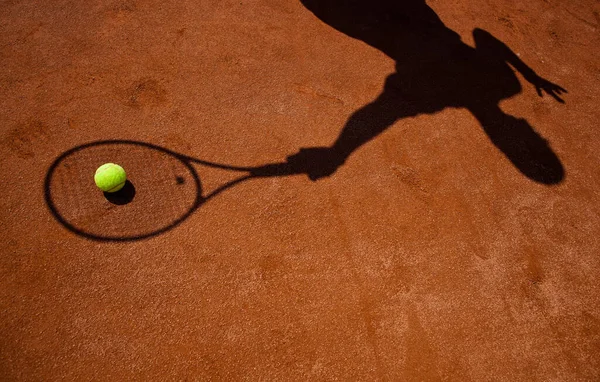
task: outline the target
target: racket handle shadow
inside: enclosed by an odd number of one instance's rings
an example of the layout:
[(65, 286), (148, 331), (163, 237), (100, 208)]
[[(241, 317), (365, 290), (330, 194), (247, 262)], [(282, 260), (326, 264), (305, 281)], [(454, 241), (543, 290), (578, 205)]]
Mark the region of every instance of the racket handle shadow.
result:
[(253, 168), (249, 170), (249, 177), (256, 178), (276, 177), (294, 175), (303, 173), (302, 169), (300, 169), (287, 162), (282, 162), (280, 163), (274, 163), (261, 166)]
[(247, 174), (220, 186), (202, 199), (202, 204), (207, 201), (238, 184), (251, 179), (288, 176), (303, 173), (303, 171), (286, 162), (279, 163), (274, 163), (256, 167), (249, 168), (229, 167), (237, 170), (245, 170)]

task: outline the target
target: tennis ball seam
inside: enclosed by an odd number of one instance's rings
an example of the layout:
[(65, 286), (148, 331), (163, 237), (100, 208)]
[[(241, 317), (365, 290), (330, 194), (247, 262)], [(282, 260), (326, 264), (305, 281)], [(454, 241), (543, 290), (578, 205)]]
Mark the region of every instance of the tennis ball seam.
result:
[(121, 182), (123, 183), (120, 183), (116, 186), (106, 191), (107, 192), (112, 192), (117, 191), (121, 188), (123, 187), (126, 182)]

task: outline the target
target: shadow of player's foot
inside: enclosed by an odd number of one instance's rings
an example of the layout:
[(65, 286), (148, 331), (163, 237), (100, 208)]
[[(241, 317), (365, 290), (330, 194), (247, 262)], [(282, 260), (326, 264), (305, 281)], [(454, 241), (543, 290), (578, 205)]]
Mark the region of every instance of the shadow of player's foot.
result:
[(120, 191), (110, 193), (104, 192), (105, 198), (111, 203), (117, 205), (124, 205), (130, 203), (134, 199), (136, 191), (132, 183), (128, 179), (123, 187)]
[(563, 180), (565, 173), (561, 162), (549, 145), (547, 141), (543, 138), (530, 126), (526, 120), (510, 116), (506, 116), (502, 123), (485, 129), (494, 144), (500, 149), (519, 171), (529, 178), (537, 182), (548, 185), (557, 184)]

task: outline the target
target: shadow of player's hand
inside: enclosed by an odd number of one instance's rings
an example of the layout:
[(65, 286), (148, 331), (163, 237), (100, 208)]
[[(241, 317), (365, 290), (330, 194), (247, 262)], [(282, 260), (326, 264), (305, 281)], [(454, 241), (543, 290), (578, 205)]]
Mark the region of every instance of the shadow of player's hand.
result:
[(553, 97), (556, 101), (562, 103), (566, 102), (560, 97), (563, 93), (567, 94), (567, 90), (558, 85), (551, 82), (538, 76), (532, 82), (533, 86), (534, 85), (539, 96), (542, 97), (544, 92), (545, 93)]
[(315, 181), (333, 174), (344, 162), (340, 155), (336, 153), (333, 149), (326, 147), (315, 147), (311, 148), (303, 148), (297, 153), (286, 158), (288, 163), (293, 168), (295, 173), (306, 173), (311, 180)]

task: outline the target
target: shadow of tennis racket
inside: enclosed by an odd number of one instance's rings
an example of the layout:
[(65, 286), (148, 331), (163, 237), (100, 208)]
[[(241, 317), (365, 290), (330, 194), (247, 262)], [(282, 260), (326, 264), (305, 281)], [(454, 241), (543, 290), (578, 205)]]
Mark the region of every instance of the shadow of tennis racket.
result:
[[(72, 232), (88, 239), (100, 241), (131, 241), (150, 238), (170, 230), (179, 225), (204, 203), (235, 185), (250, 179), (284, 176), (306, 173), (307, 163), (300, 161), (275, 163), (254, 167), (231, 166), (198, 159), (153, 144), (129, 140), (106, 140), (88, 143), (73, 148), (60, 155), (50, 166), (45, 179), (45, 201), (54, 218)], [(106, 162), (120, 163), (128, 172), (129, 182), (122, 192), (113, 195), (100, 193), (93, 181), (93, 175), (97, 167)], [(204, 195), (201, 180), (196, 169), (199, 165), (240, 173), (240, 175)]]

